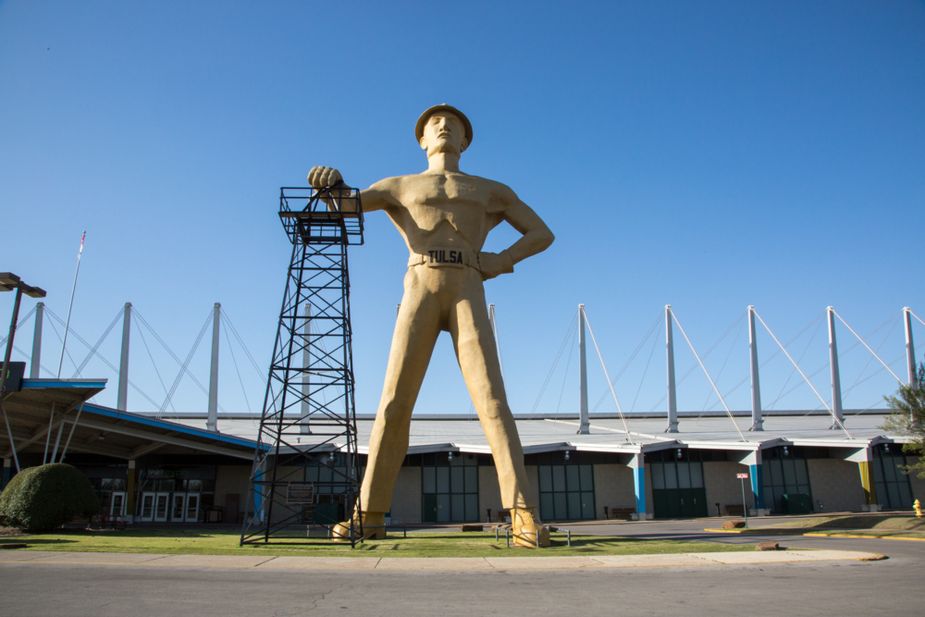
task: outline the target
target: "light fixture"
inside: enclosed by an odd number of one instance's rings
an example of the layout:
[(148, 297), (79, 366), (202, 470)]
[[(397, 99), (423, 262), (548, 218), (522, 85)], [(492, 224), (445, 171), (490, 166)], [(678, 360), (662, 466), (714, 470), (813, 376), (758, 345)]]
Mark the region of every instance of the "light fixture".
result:
[(789, 447), (785, 445), (782, 450), (783, 456), (789, 456), (790, 453), (789, 448)]
[(447, 459), (448, 461), (452, 461), (454, 458), (454, 453), (453, 451), (449, 451), (447, 454)]
[(565, 450), (564, 453), (564, 459), (567, 463), (570, 459), (570, 452), (569, 450)]
[(331, 464), (335, 463), (336, 457), (336, 451), (332, 450), (329, 454), (328, 458), (328, 462)]
[(884, 442), (882, 445), (883, 447), (883, 452), (885, 453), (889, 453), (890, 449), (890, 447), (889, 443)]
[(677, 448), (676, 451), (676, 457), (679, 461), (682, 458), (683, 454), (683, 449), (681, 448)]

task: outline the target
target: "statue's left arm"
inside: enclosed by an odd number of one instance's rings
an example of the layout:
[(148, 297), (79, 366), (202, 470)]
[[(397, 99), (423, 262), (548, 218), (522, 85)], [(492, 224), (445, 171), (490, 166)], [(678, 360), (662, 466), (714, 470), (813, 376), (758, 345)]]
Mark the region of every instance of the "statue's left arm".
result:
[(480, 268), (485, 279), (492, 278), (500, 274), (512, 272), (515, 264), (548, 248), (554, 240), (554, 235), (541, 218), (508, 187), (500, 185), (493, 198), (495, 209), (501, 218), (523, 235), (514, 244), (500, 253), (480, 253), (479, 258)]

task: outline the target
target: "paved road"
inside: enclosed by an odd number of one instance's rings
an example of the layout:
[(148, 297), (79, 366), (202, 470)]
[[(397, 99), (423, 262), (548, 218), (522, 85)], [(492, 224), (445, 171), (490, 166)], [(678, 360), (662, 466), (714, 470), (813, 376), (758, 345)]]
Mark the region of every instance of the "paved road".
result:
[(491, 615), (518, 616), (607, 615), (688, 617), (810, 615), (819, 616), (888, 615), (918, 615), (925, 600), (920, 571), (889, 562), (853, 562), (836, 565), (781, 565), (762, 567), (726, 567), (719, 569), (570, 570), (559, 572), (515, 572), (471, 573), (424, 572), (410, 573), (307, 572), (303, 573), (218, 570), (172, 570), (140, 568), (28, 566), (0, 568), (0, 614), (7, 616), (53, 617), (192, 616), (198, 617), (338, 615), (356, 617), (376, 616)]
[[(903, 616), (921, 614), (925, 599), (921, 573), (925, 562), (925, 543), (856, 539), (823, 539), (794, 536), (767, 536), (789, 547), (810, 547), (883, 552), (892, 558), (876, 562), (843, 562), (769, 565), (542, 571), (371, 571), (262, 571), (258, 569), (225, 570), (193, 568), (118, 567), (94, 565), (0, 564), (0, 617), (92, 617), (139, 616), (247, 617), (332, 615), (347, 616), (481, 616), (648, 616), (695, 617), (804, 615), (842, 617), (858, 615)], [(694, 538), (719, 542), (756, 543), (765, 537), (705, 535), (702, 528), (717, 525), (715, 521), (673, 521), (573, 526), (574, 531), (653, 537)]]

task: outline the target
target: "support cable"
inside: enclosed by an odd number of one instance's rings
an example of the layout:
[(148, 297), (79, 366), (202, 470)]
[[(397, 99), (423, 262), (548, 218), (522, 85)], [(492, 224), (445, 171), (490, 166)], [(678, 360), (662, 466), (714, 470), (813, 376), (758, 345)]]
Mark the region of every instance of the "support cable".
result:
[[(736, 348), (735, 341), (735, 336), (731, 343), (728, 351), (719, 370), (716, 374), (716, 379), (720, 379), (726, 368), (733, 352)], [(707, 405), (712, 398), (712, 394), (708, 394), (707, 398), (702, 406), (706, 410)], [(743, 316), (741, 319), (742, 325), (746, 324)], [(736, 331), (737, 335), (741, 331), (741, 327)], [(728, 391), (727, 396), (730, 394)]]
[(188, 366), (204, 335), (208, 326), (209, 326), (213, 317), (211, 308), (185, 360), (181, 366), (179, 371), (166, 398), (159, 408), (159, 412), (163, 413), (174, 395), (181, 381), (184, 374), (188, 372)]
[(914, 312), (910, 309), (910, 313), (918, 322), (924, 326), (925, 326), (925, 321), (924, 321)]
[[(739, 323), (746, 316), (740, 316), (731, 322), (724, 332), (710, 347), (702, 357), (707, 358), (712, 354)], [(684, 383), (689, 376), (693, 374), (697, 367), (696, 365), (689, 367), (676, 383), (676, 388)], [(664, 393), (652, 408), (659, 408), (668, 396)]]
[(613, 400), (625, 431), (625, 437), (631, 444), (635, 445), (630, 432), (627, 421), (618, 398), (614, 389), (613, 380), (611, 380), (605, 363), (592, 328), (590, 321), (587, 315), (587, 311), (584, 311), (585, 323), (587, 327), (594, 347), (599, 360)]
[[(843, 397), (851, 391), (874, 376), (880, 373), (876, 371), (870, 375), (864, 376), (874, 361), (874, 358), (869, 354), (867, 360), (854, 381), (849, 387), (844, 390)], [(887, 331), (876, 346), (877, 349), (882, 349), (887, 340), (899, 326), (894, 319), (889, 319), (880, 326), (871, 332), (869, 336), (873, 336), (877, 332), (884, 326), (892, 322), (892, 326)], [(894, 364), (903, 359), (901, 357), (889, 363)]]
[(222, 319), (222, 323), (227, 325), (241, 347), (251, 365), (254, 369), (259, 379), (264, 380), (266, 376), (266, 371), (260, 368), (243, 339), (235, 327), (230, 317), (227, 313), (224, 307), (221, 308)]
[[(51, 328), (58, 340), (63, 346), (63, 338), (55, 323), (54, 319), (60, 319), (54, 315), (52, 311), (46, 305), (46, 313), (53, 318), (46, 321)], [(76, 368), (77, 364), (72, 355), (64, 349), (65, 352), (72, 365)], [(49, 374), (53, 374), (51, 371)]]
[(836, 415), (831, 407), (819, 393), (818, 391), (806, 375), (782, 344), (758, 312), (754, 310), (754, 314), (771, 337), (799, 373), (805, 382), (810, 388), (824, 408), (828, 410), (835, 423), (846, 435), (850, 439), (854, 439), (841, 420)]
[[(652, 342), (645, 366), (630, 407), (630, 412), (632, 412), (636, 409), (636, 405), (647, 375), (656, 347), (657, 349), (658, 337), (656, 336), (652, 336)], [(660, 324), (662, 320), (662, 316), (660, 314), (656, 321), (656, 326)]]
[(97, 341), (89, 351), (87, 355), (76, 369), (74, 373), (75, 377), (79, 377), (82, 371), (93, 356), (96, 355), (99, 348), (108, 336), (119, 320), (123, 313), (121, 308), (116, 314), (113, 320), (101, 335)]
[[(133, 307), (133, 317), (137, 319), (139, 323), (146, 327), (155, 339), (168, 353), (178, 366), (182, 367), (183, 363), (180, 359), (166, 343), (153, 327), (144, 318), (137, 309)], [(190, 378), (203, 394), (208, 395), (208, 390), (196, 376), (192, 372), (186, 371)]]
[(232, 359), (234, 368), (243, 394), (248, 411), (252, 411), (250, 403), (246, 393), (246, 390), (239, 368), (228, 333), (227, 328), (222, 330), (225, 338), (225, 341)]
[[(129, 380), (129, 385), (139, 394), (156, 408), (158, 403), (153, 399), (133, 381)], [(48, 321), (56, 335), (61, 341), (61, 337), (56, 328), (53, 320), (57, 320), (64, 326), (64, 321), (52, 311), (46, 307), (46, 312), (54, 319)], [(117, 376), (119, 372), (117, 367), (104, 356), (97, 352), (96, 357), (102, 362)], [(91, 348), (90, 344), (74, 330), (70, 329), (75, 339), (86, 347)], [(76, 367), (77, 365), (70, 353), (66, 352), (67, 356)]]
[(577, 310), (569, 322), (567, 328), (563, 336), (558, 350), (555, 356), (552, 365), (548, 371), (533, 405), (532, 411), (536, 412), (539, 406), (541, 400), (561, 359), (561, 357), (569, 341), (574, 338), (575, 334), (574, 322), (577, 315)]
[(857, 339), (867, 350), (896, 380), (900, 385), (904, 384), (903, 380), (890, 368), (870, 346), (845, 320), (838, 312), (833, 309), (833, 313), (842, 323)]
[[(628, 359), (617, 372), (614, 378), (615, 381), (619, 381), (632, 363), (643, 347), (653, 335), (656, 331), (661, 320), (661, 316), (659, 316), (636, 346)], [(599, 397), (592, 408), (596, 411), (608, 393), (606, 389)]]
[[(575, 344), (570, 344), (562, 382), (559, 395), (557, 402), (556, 409), (557, 412), (561, 411), (561, 405), (569, 373), (570, 366), (574, 352)], [(573, 343), (575, 336), (569, 339), (570, 343)]]
[(671, 312), (672, 318), (678, 328), (712, 388), (721, 403), (740, 438), (744, 442), (748, 441), (737, 424), (731, 411), (721, 393), (710, 375), (678, 318), (676, 313), (673, 309)]
[[(137, 331), (150, 361), (163, 391), (166, 397), (168, 390), (161, 374), (158, 368), (158, 364), (155, 360), (146, 339), (143, 328), (139, 327)], [(175, 408), (171, 401), (171, 407), (172, 411), (176, 412)], [(132, 311), (133, 319), (136, 314), (135, 311)], [(136, 324), (140, 323), (136, 319)]]
[[(16, 330), (19, 330), (36, 311), (36, 305), (33, 305), (31, 309), (27, 312), (25, 316), (20, 319), (16, 326)], [(7, 343), (8, 335), (0, 339), (0, 347), (4, 346)]]
[[(765, 409), (773, 409), (779, 401), (800, 386), (799, 382), (793, 387), (788, 390), (792, 377), (797, 374), (795, 368), (792, 367), (780, 390), (777, 395), (771, 403), (765, 405)], [(823, 322), (814, 319), (816, 326), (799, 356), (796, 362), (802, 363), (806, 355), (822, 328)], [(809, 375), (814, 378), (816, 374), (825, 368), (825, 364), (824, 366)], [(792, 344), (799, 336), (792, 338), (788, 344)], [(780, 353), (780, 349), (774, 354)]]

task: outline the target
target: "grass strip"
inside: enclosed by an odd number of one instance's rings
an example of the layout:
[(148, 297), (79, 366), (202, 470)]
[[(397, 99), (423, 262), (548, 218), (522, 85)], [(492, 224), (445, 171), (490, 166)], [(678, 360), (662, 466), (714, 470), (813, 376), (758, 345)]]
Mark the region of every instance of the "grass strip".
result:
[(539, 550), (507, 548), (503, 536), (497, 543), (493, 533), (425, 532), (410, 532), (407, 538), (393, 537), (382, 540), (367, 540), (353, 549), (348, 545), (323, 539), (302, 539), (280, 540), (265, 544), (238, 546), (239, 536), (236, 532), (180, 530), (128, 529), (117, 531), (62, 531), (48, 534), (11, 536), (0, 539), (0, 544), (9, 542), (26, 543), (29, 550), (85, 552), (116, 552), (209, 555), (315, 556), (324, 557), (481, 557), (514, 556), (530, 557), (559, 556), (630, 555), (736, 551), (755, 550), (752, 546), (733, 545), (704, 541), (657, 540), (612, 536), (572, 535), (571, 546), (567, 546), (565, 534), (553, 534), (553, 546)]

